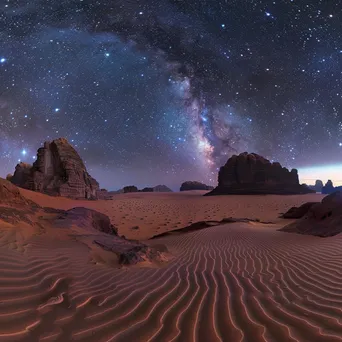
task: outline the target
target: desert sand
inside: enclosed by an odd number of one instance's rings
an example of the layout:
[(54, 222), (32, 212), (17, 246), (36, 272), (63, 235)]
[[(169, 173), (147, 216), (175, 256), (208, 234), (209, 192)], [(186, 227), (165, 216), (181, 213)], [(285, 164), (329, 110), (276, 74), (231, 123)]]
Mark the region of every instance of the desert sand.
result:
[(65, 229), (44, 229), (34, 232), (29, 226), (11, 227), (4, 224), (0, 227), (0, 341), (182, 341), (224, 342), (299, 341), (342, 341), (341, 311), (342, 307), (342, 257), (341, 250), (342, 236), (322, 238), (280, 232), (276, 230), (289, 222), (279, 218), (279, 214), (308, 201), (320, 201), (323, 196), (314, 194), (291, 196), (231, 196), (203, 197), (201, 192), (162, 194), (151, 193), (119, 194), (109, 201), (77, 201), (20, 190), (24, 196), (42, 206), (66, 209), (82, 206), (97, 210), (108, 215), (121, 234), (133, 239), (146, 240), (154, 235), (204, 220), (220, 220), (226, 217), (249, 218), (273, 223), (265, 224), (255, 222), (220, 225), (184, 234), (173, 235), (148, 241), (150, 245), (164, 244), (173, 257), (162, 265), (147, 265), (128, 267), (118, 267), (111, 253), (97, 248), (89, 248), (85, 232), (83, 240), (76, 239)]

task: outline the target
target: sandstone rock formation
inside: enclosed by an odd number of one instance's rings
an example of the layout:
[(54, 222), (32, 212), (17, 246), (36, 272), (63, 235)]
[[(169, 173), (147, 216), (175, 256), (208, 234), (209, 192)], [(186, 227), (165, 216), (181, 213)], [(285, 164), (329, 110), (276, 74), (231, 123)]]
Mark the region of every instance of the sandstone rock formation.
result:
[(333, 182), (330, 180), (328, 180), (326, 184), (322, 187), (322, 191), (321, 189), (322, 194), (331, 194), (337, 191), (342, 191), (342, 186), (334, 187)]
[(16, 166), (14, 175), (11, 179), (12, 183), (20, 187), (56, 196), (61, 196), (80, 199), (96, 199), (99, 188), (98, 182), (89, 175), (82, 160), (74, 148), (69, 144), (67, 140), (62, 137), (51, 142), (45, 142), (43, 147), (39, 148), (37, 154), (37, 158), (33, 165), (21, 163)]
[(172, 192), (172, 190), (165, 185), (158, 185), (153, 188), (154, 192)]
[(299, 207), (291, 207), (287, 212), (282, 215), (282, 218), (291, 219), (298, 219), (304, 217), (304, 215), (306, 215), (313, 205), (317, 204), (319, 202), (308, 202), (306, 203), (305, 203)]
[(218, 176), (218, 185), (213, 191), (206, 195), (242, 194), (300, 194), (314, 192), (306, 186), (299, 184), (298, 174), (296, 168), (290, 171), (286, 168), (281, 166), (279, 162), (271, 162), (258, 154), (245, 152), (238, 155), (233, 155), (224, 166), (220, 168)]
[(154, 189), (150, 187), (146, 187), (140, 190), (138, 191), (141, 192), (154, 192)]
[(209, 186), (200, 182), (196, 181), (185, 181), (187, 182), (183, 182), (180, 188), (180, 191), (200, 190), (211, 190), (214, 188), (211, 186)]
[(333, 236), (342, 232), (342, 192), (338, 191), (323, 198), (322, 202), (312, 205), (307, 214), (302, 218), (297, 221), (290, 224), (279, 230), (281, 231), (325, 237)]
[(126, 193), (138, 192), (138, 188), (137, 187), (132, 185), (133, 186), (126, 186), (123, 188), (123, 192)]

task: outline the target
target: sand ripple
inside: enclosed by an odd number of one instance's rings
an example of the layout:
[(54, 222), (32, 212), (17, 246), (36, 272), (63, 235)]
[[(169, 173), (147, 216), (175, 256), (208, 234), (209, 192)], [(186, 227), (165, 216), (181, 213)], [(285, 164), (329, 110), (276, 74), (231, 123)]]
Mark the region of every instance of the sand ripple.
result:
[(234, 224), (214, 227), (184, 235), (165, 237), (151, 243), (164, 243), (176, 257), (163, 268), (125, 268), (117, 269), (89, 263), (89, 254), (86, 246), (74, 241), (48, 242), (38, 238), (25, 247), (24, 254), (6, 248), (4, 238), (0, 236), (0, 309), (0, 341), (113, 341), (182, 342), (186, 341), (211, 342), (230, 342), (342, 341), (342, 237), (338, 236), (326, 239), (282, 233), (269, 228), (260, 228), (247, 224)]

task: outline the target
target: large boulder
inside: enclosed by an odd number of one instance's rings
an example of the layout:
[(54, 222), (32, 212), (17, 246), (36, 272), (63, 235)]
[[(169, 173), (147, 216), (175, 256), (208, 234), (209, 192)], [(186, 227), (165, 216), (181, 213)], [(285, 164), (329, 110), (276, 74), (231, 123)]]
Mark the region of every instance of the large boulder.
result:
[(180, 188), (180, 191), (200, 190), (211, 190), (214, 188), (211, 186), (209, 186), (200, 182), (196, 181), (185, 181), (187, 182), (183, 182)]
[(233, 155), (224, 166), (220, 168), (218, 176), (218, 186), (211, 192), (208, 195), (241, 194), (301, 194), (315, 192), (304, 185), (299, 185), (298, 173), (296, 169), (289, 170), (277, 162), (271, 162), (265, 158), (257, 154), (244, 152), (239, 155)]
[(23, 188), (56, 196), (61, 196), (80, 199), (96, 199), (99, 188), (98, 182), (89, 175), (83, 162), (79, 155), (76, 151), (65, 138), (60, 138), (49, 142), (45, 142), (43, 147), (39, 148), (37, 154), (37, 158), (32, 166), (22, 163), (17, 165), (13, 176), (10, 181), (16, 185)]
[(338, 191), (323, 198), (322, 202), (312, 205), (307, 214), (303, 218), (284, 227), (280, 231), (297, 233), (325, 237), (333, 236), (342, 232), (342, 192)]

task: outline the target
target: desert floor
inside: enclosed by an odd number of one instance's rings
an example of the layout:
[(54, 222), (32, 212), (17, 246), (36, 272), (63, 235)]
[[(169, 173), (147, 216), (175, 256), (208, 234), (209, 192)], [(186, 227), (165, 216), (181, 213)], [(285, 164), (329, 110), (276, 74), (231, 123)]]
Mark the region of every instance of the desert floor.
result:
[(108, 251), (94, 258), (86, 245), (59, 233), (32, 235), (21, 226), (21, 234), (10, 234), (0, 227), (0, 341), (155, 341), (251, 342), (268, 341), (280, 342), (291, 341), (342, 341), (342, 236), (321, 238), (278, 232), (277, 228), (288, 222), (278, 218), (279, 213), (308, 201), (321, 201), (322, 195), (282, 196), (234, 196), (202, 197), (200, 192), (161, 194), (119, 194), (111, 201), (82, 202), (50, 197), (22, 190), (23, 194), (43, 206), (67, 209), (77, 206), (85, 206), (106, 213), (122, 234), (130, 238), (146, 239), (156, 234), (202, 220), (218, 220), (231, 216), (271, 221), (275, 224), (247, 223), (235, 223), (216, 226), (190, 233), (165, 237), (149, 241), (150, 244), (165, 244), (174, 257), (162, 267), (115, 267), (108, 262)]

